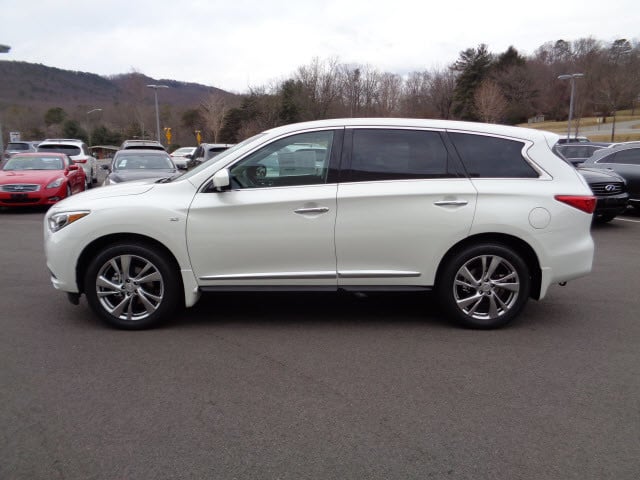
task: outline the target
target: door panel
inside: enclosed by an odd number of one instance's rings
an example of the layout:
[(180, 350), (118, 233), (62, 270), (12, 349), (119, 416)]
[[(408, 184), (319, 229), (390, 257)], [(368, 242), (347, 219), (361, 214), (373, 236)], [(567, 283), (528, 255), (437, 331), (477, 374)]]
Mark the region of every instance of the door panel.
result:
[(467, 178), (437, 179), (372, 182), (341, 184), (338, 191), (338, 217), (336, 223), (336, 250), (339, 285), (377, 285), (432, 286), (440, 257), (456, 242), (466, 237), (470, 231), (476, 203), (476, 191)]
[(187, 242), (192, 265), (201, 286), (336, 285), (336, 262), (333, 236), (336, 214), (336, 184), (289, 187), (244, 189), (221, 192), (198, 193), (191, 206), (187, 226)]

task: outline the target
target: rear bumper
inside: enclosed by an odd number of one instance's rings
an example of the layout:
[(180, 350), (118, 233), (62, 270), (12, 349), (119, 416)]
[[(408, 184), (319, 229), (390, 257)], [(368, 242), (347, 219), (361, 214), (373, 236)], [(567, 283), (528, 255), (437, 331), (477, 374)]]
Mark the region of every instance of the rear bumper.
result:
[(626, 209), (629, 202), (629, 197), (627, 193), (608, 197), (598, 197), (596, 208), (594, 212), (594, 216), (605, 215), (610, 215), (614, 214), (617, 215), (623, 213)]

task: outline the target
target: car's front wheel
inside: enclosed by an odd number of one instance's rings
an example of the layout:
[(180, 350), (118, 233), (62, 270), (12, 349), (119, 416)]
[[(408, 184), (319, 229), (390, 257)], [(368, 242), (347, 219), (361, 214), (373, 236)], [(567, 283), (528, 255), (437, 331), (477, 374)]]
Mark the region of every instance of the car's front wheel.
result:
[(175, 269), (170, 262), (155, 248), (147, 245), (122, 243), (108, 247), (96, 256), (90, 264), (86, 272), (84, 286), (89, 305), (102, 319), (112, 326), (123, 329), (142, 329), (154, 326), (171, 315), (179, 305), (180, 286)]
[(531, 285), (529, 268), (519, 253), (504, 245), (488, 243), (466, 247), (452, 256), (444, 266), (436, 285), (439, 299), (443, 309), (448, 316), (467, 327), (483, 329), (498, 328), (512, 321), (522, 309), (529, 298)]

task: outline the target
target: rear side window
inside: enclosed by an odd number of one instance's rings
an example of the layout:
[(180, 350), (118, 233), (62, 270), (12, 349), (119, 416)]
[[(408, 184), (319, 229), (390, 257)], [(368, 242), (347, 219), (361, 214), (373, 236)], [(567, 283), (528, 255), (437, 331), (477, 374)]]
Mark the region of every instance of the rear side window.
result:
[(460, 133), (450, 133), (449, 136), (462, 160), (470, 177), (483, 178), (538, 178), (538, 174), (524, 158), (522, 154), (524, 144), (518, 141), (488, 136)]
[(50, 152), (63, 153), (71, 156), (80, 155), (81, 151), (80, 147), (72, 145), (49, 144), (47, 145), (43, 145), (39, 146), (37, 150), (40, 152)]
[(448, 159), (448, 153), (439, 132), (384, 129), (358, 129), (353, 132), (352, 156), (349, 181), (370, 181), (436, 178), (450, 176), (447, 171)]

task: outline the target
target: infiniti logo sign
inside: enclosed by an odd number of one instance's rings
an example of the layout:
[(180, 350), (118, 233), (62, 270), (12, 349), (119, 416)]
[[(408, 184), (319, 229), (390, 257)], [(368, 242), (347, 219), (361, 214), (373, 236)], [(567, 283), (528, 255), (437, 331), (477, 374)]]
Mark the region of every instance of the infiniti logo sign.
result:
[(616, 185), (612, 184), (607, 184), (604, 189), (608, 192), (612, 192), (616, 190)]

